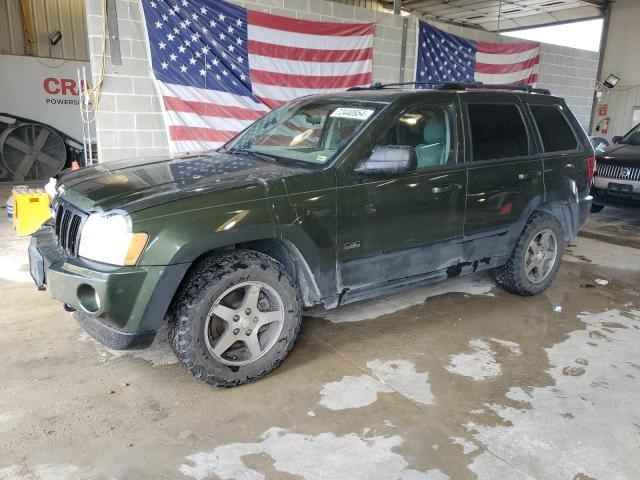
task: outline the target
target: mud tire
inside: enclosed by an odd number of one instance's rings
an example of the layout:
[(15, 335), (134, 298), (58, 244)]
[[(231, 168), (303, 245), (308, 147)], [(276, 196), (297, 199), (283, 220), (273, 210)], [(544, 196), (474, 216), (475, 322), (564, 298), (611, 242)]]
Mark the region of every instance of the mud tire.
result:
[[(194, 266), (187, 275), (173, 300), (168, 313), (168, 333), (170, 345), (181, 363), (193, 376), (211, 385), (219, 387), (234, 387), (260, 378), (277, 368), (293, 347), (301, 325), (302, 305), (298, 289), (284, 266), (269, 256), (250, 250), (235, 250), (223, 254), (206, 257)], [(216, 360), (207, 348), (204, 330), (207, 316), (212, 305), (218, 297), (230, 287), (246, 281), (258, 281), (266, 283), (277, 291), (283, 301), (284, 317), (284, 325), (274, 346), (263, 356), (248, 364), (240, 366), (230, 366)]]
[[(556, 218), (546, 213), (536, 212), (529, 217), (512, 253), (506, 264), (493, 270), (498, 284), (509, 292), (524, 296), (531, 296), (542, 292), (552, 283), (560, 266), (564, 249), (564, 230)], [(525, 256), (530, 243), (535, 236), (543, 229), (549, 229), (553, 231), (557, 240), (557, 253), (554, 265), (546, 277), (539, 283), (531, 282), (527, 277), (525, 270)]]

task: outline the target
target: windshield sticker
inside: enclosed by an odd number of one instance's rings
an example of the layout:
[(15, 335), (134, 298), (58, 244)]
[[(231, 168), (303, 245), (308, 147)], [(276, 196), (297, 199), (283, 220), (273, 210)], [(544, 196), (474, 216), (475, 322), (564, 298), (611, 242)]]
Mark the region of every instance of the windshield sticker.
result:
[(329, 116), (335, 118), (344, 118), (364, 121), (370, 117), (374, 112), (374, 110), (369, 109), (347, 108), (342, 107), (337, 109)]

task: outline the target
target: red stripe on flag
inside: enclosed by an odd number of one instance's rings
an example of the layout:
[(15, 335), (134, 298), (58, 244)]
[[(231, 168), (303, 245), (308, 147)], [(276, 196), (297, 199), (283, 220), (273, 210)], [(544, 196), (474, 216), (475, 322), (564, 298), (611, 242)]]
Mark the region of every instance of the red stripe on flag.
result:
[(225, 142), (237, 135), (238, 131), (226, 131), (203, 127), (181, 126), (171, 125), (173, 126), (169, 126), (169, 138), (173, 141), (190, 141), (219, 142)]
[(220, 105), (206, 102), (186, 101), (176, 97), (164, 96), (163, 98), (166, 109), (170, 111), (193, 113), (203, 116), (213, 117), (232, 118), (242, 120), (256, 120), (260, 118), (266, 113), (240, 107)]
[(264, 97), (258, 97), (259, 100), (265, 105), (271, 109), (274, 109), (286, 103), (288, 102), (285, 100), (280, 100), (272, 99)]
[(269, 14), (250, 9), (247, 9), (248, 24), (277, 30), (303, 34), (341, 36), (361, 36), (374, 34), (374, 23), (348, 23), (322, 22), (296, 19), (282, 16)]
[(372, 73), (364, 73), (352, 75), (336, 76), (322, 76), (300, 75), (278, 73), (251, 69), (250, 72), (252, 82), (278, 86), (283, 87), (317, 89), (345, 88), (372, 83)]
[(349, 50), (327, 50), (303, 48), (279, 45), (261, 42), (253, 40), (249, 40), (248, 45), (248, 53), (252, 54), (282, 59), (330, 63), (342, 63), (368, 60), (372, 59), (372, 48)]
[(522, 42), (506, 44), (498, 44), (496, 43), (479, 41), (477, 44), (477, 50), (479, 53), (498, 54), (505, 54), (520, 53), (539, 48), (540, 44), (536, 42)]
[(476, 72), (481, 73), (493, 74), (510, 73), (527, 70), (530, 69), (539, 63), (540, 57), (539, 55), (525, 61), (514, 63), (499, 64), (477, 63), (476, 66)]
[(528, 77), (524, 79), (513, 82), (511, 83), (514, 85), (529, 85), (534, 84), (537, 82), (538, 78), (537, 74), (533, 74)]

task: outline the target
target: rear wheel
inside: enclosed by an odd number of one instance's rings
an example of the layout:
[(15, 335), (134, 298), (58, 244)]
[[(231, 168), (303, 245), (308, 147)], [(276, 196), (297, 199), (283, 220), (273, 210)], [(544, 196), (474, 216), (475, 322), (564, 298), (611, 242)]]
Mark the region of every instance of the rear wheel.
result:
[(521, 295), (534, 295), (543, 291), (549, 286), (555, 277), (558, 270), (564, 249), (564, 232), (559, 222), (550, 215), (542, 213), (534, 213), (528, 220), (514, 249), (511, 256), (505, 265), (495, 269), (495, 276), (498, 283), (508, 291)]
[(281, 264), (266, 255), (251, 251), (235, 251), (224, 255), (206, 258), (191, 271), (171, 305), (169, 323), (169, 339), (174, 351), (184, 366), (195, 376), (212, 385), (228, 387), (239, 385), (261, 377), (278, 367), (293, 345), (299, 330), (301, 318), (301, 302), (293, 280)]

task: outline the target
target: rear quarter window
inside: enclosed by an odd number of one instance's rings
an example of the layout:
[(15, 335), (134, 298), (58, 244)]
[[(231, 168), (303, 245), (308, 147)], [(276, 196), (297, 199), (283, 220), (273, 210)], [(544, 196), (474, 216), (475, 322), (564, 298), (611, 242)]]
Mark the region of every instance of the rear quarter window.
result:
[(529, 144), (527, 131), (519, 108), (514, 104), (471, 104), (467, 105), (468, 112), (474, 161), (492, 160), (524, 156), (529, 155)]
[(568, 151), (572, 151), (578, 149), (578, 142), (574, 132), (564, 114), (559, 107), (552, 105), (529, 105), (539, 132), (545, 153)]

